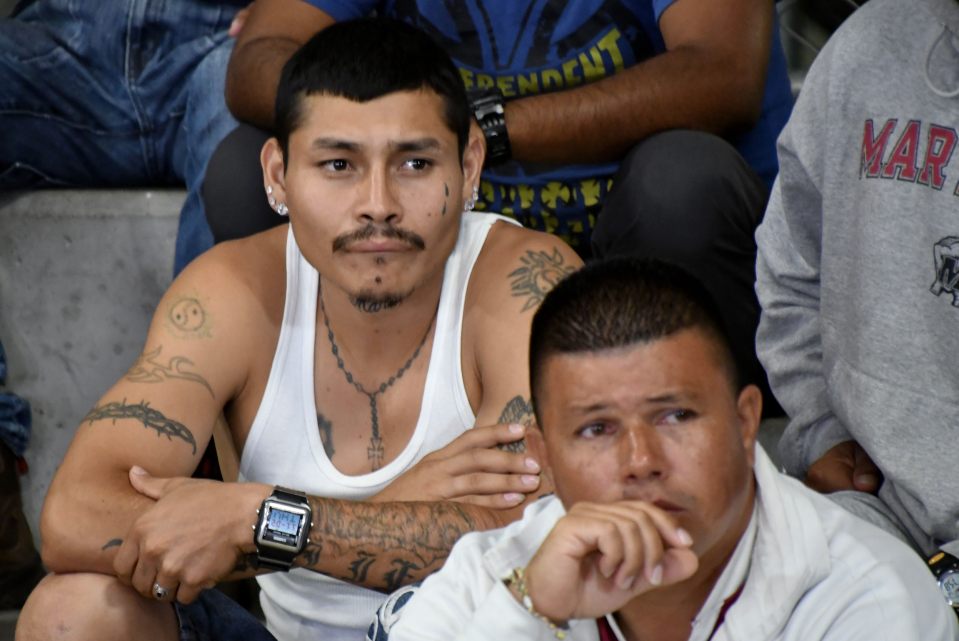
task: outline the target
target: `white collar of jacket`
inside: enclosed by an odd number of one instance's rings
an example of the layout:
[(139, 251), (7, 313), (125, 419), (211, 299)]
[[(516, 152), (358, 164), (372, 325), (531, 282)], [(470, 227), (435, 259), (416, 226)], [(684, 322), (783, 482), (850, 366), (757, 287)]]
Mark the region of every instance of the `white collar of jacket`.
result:
[[(807, 592), (830, 574), (831, 565), (828, 541), (815, 506), (793, 484), (798, 483), (777, 471), (761, 446), (757, 444), (754, 471), (757, 486), (756, 503), (750, 524), (703, 607), (695, 619), (690, 641), (704, 641), (709, 638), (724, 601), (735, 592), (747, 577), (741, 595), (726, 614), (724, 624), (712, 640), (774, 638), (785, 628), (796, 605)], [(484, 554), (484, 566), (491, 576), (504, 580), (514, 568), (525, 567), (559, 518), (566, 514), (562, 503), (554, 496), (541, 499), (526, 508), (523, 519), (507, 529), (502, 539)]]

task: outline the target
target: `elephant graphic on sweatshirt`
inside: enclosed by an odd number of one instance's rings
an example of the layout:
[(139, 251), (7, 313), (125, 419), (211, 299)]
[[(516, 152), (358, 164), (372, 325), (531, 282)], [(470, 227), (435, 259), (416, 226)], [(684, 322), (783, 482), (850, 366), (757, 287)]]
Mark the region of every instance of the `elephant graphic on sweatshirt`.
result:
[(938, 296), (944, 291), (953, 294), (952, 306), (959, 307), (959, 268), (959, 237), (945, 237), (934, 245), (934, 259), (936, 274), (936, 279), (931, 288), (931, 292)]

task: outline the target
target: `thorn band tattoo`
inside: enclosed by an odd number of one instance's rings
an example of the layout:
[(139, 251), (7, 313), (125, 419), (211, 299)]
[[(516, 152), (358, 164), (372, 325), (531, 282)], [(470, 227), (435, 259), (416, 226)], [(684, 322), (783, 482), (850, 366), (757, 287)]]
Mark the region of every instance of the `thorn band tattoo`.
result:
[(371, 462), (373, 472), (382, 467), (385, 454), (385, 449), (379, 432), (377, 396), (383, 393), (405, 374), (416, 360), (430, 333), (435, 315), (428, 326), (423, 338), (412, 356), (395, 375), (390, 377), (386, 382), (381, 383), (375, 391), (371, 392), (365, 389), (363, 385), (354, 379), (353, 375), (346, 369), (338, 347), (335, 342), (334, 334), (330, 327), (322, 295), (322, 286), (318, 285), (319, 290), (318, 296), (333, 355), (336, 359), (338, 368), (343, 372), (348, 383), (354, 386), (356, 390), (368, 397), (370, 402), (372, 426), (372, 434), (368, 451), (368, 458)]
[(150, 353), (143, 353), (125, 376), (128, 381), (136, 383), (159, 383), (165, 380), (177, 379), (196, 382), (202, 385), (210, 392), (211, 396), (215, 398), (215, 394), (207, 381), (201, 376), (195, 373), (184, 371), (185, 367), (190, 367), (194, 365), (192, 361), (184, 357), (174, 356), (166, 366), (156, 361), (162, 350), (162, 345)]
[(175, 436), (192, 446), (194, 456), (196, 454), (197, 446), (192, 432), (179, 422), (169, 419), (156, 409), (150, 407), (146, 401), (142, 401), (138, 404), (127, 405), (125, 399), (121, 402), (114, 402), (94, 407), (80, 423), (88, 421), (92, 423), (99, 420), (113, 420), (114, 424), (119, 419), (134, 419), (139, 421), (146, 427), (156, 430), (159, 436), (165, 434), (170, 441)]
[(510, 273), (508, 277), (514, 279), (511, 284), (512, 293), (513, 297), (527, 297), (526, 302), (521, 312), (537, 308), (547, 293), (567, 275), (575, 271), (575, 268), (565, 264), (562, 254), (555, 247), (551, 256), (545, 251), (526, 251), (526, 255), (520, 258), (523, 266)]
[[(516, 423), (524, 425), (528, 427), (532, 425), (535, 419), (531, 399), (528, 401), (521, 396), (516, 396), (507, 403), (499, 419), (498, 423)], [(496, 445), (499, 449), (511, 452), (527, 452), (525, 438), (514, 442)]]

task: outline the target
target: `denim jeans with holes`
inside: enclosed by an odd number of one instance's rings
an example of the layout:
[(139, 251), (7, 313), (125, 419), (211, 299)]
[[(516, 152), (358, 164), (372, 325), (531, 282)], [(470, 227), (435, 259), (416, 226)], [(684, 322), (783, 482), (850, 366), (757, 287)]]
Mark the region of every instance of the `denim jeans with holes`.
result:
[(226, 108), (223, 94), (226, 67), (234, 42), (226, 35), (235, 12), (249, 0), (37, 0), (19, 5), (14, 17), (0, 20), (0, 191), (49, 187), (123, 187), (185, 184), (190, 192), (181, 214), (176, 250), (176, 272), (212, 245), (212, 237), (205, 219), (200, 189), (207, 162), (218, 144), (237, 124)]

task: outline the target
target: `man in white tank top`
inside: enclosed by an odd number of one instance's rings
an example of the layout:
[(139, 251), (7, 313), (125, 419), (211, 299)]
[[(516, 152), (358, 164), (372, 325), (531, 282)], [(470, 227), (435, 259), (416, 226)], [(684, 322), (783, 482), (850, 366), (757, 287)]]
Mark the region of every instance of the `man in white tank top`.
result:
[[(496, 528), (515, 520), (532, 498), (549, 490), (540, 484), (538, 463), (525, 453), (524, 430), (531, 420), (527, 356), (531, 316), (547, 290), (581, 263), (560, 239), (503, 222), (500, 217), (469, 213), (485, 155), (484, 136), (473, 126), (462, 82), (447, 55), (425, 35), (400, 23), (376, 19), (341, 23), (318, 34), (288, 62), (280, 83), (276, 107), (277, 136), (263, 148), (264, 186), (278, 213), (293, 224), (215, 248), (181, 273), (159, 304), (141, 358), (84, 419), (49, 491), (42, 518), (43, 558), (53, 574), (33, 593), (19, 620), (18, 639), (271, 639), (259, 623), (228, 608), (211, 588), (215, 582), (259, 574), (270, 632), (282, 639), (360, 639), (384, 594), (439, 570), (455, 540), (469, 531)], [(241, 484), (189, 480), (222, 411), (241, 460)], [(283, 521), (263, 520), (255, 543), (258, 510), (285, 513), (275, 502), (291, 496), (310, 517), (287, 511), (294, 543), (270, 549), (265, 533), (283, 533)], [(293, 570), (268, 574), (263, 568), (292, 562)], [(275, 494), (276, 484), (310, 495)]]

